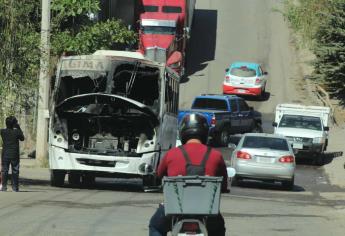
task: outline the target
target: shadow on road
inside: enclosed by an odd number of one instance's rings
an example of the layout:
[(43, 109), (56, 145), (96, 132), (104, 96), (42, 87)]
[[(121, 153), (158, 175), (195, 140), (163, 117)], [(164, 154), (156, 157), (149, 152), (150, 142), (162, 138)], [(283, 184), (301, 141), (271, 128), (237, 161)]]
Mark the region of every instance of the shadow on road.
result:
[(194, 12), (193, 26), (192, 27), (191, 36), (188, 47), (186, 55), (186, 76), (179, 82), (184, 83), (189, 81), (188, 77), (198, 71), (200, 71), (207, 66), (207, 62), (215, 59), (216, 40), (217, 24), (217, 10), (212, 10), (196, 9)]
[(26, 186), (24, 185), (39, 186), (50, 186), (50, 181), (48, 180), (44, 180), (34, 179), (24, 178), (20, 177), (20, 184)]
[[(142, 180), (136, 179), (116, 179), (108, 178), (110, 179), (100, 178), (96, 178), (96, 180), (95, 184), (86, 186), (82, 184), (76, 186), (74, 185), (68, 184), (66, 181), (64, 186), (60, 188), (59, 187), (55, 187), (53, 188), (60, 189), (78, 189), (101, 190), (115, 191), (130, 192), (144, 192), (143, 189), (142, 184)], [(23, 187), (32, 186), (50, 187), (50, 180), (44, 180), (24, 178), (20, 178), (20, 183)]]
[(326, 152), (322, 154), (323, 164), (319, 164), (315, 163), (315, 158), (317, 157), (313, 157), (307, 154), (298, 154), (297, 158), (296, 159), (296, 164), (301, 165), (314, 165), (321, 166), (329, 164), (333, 161), (334, 158), (341, 157), (343, 154), (342, 150), (338, 152)]
[(305, 190), (302, 186), (294, 185), (293, 189), (291, 190), (285, 190), (280, 183), (269, 182), (265, 182), (253, 180), (243, 180), (239, 182), (238, 182), (237, 186), (245, 188), (254, 189), (258, 189), (273, 190), (280, 191), (299, 192), (304, 192)]
[(337, 152), (325, 152), (323, 155), (324, 161), (324, 165), (326, 165), (332, 162), (334, 158), (335, 158), (343, 156), (343, 152), (341, 151)]
[(243, 98), (244, 99), (248, 101), (256, 101), (260, 102), (267, 101), (270, 99), (271, 93), (269, 92), (265, 92), (265, 93), (262, 97), (248, 96), (242, 95), (238, 95), (238, 96)]

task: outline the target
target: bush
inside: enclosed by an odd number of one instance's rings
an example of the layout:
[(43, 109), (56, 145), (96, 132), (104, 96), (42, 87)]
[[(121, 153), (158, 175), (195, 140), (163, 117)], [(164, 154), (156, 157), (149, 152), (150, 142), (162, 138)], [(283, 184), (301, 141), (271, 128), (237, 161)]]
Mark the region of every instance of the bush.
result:
[(329, 13), (323, 16), (325, 20), (320, 26), (315, 35), (316, 43), (313, 49), (316, 56), (315, 67), (313, 78), (325, 83), (334, 96), (341, 99), (344, 104), (345, 94), (345, 1), (336, 0), (331, 2), (330, 3), (330, 9)]

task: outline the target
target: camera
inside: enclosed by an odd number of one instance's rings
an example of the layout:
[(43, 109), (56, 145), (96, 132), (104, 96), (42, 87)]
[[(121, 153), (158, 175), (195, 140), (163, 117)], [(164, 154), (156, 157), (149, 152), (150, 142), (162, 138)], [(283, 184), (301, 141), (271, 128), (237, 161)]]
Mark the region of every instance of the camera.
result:
[(14, 126), (18, 125), (18, 121), (15, 116), (14, 118), (13, 116), (13, 124)]

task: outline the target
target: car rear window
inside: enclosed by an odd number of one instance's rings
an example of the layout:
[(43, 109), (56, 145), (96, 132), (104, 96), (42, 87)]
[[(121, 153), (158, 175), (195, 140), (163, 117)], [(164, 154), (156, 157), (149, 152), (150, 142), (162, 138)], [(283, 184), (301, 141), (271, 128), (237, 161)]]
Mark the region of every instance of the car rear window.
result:
[(145, 5), (144, 8), (144, 12), (158, 12), (158, 6), (150, 5)]
[(254, 136), (246, 136), (243, 142), (243, 143), (242, 147), (247, 148), (264, 148), (276, 150), (288, 151), (289, 150), (287, 141), (285, 139), (279, 138), (266, 137)]
[(315, 117), (296, 115), (283, 115), (283, 116), (279, 124), (279, 127), (292, 128), (298, 128), (309, 129), (314, 130), (321, 131), (322, 129), (321, 121), (319, 117)]
[(220, 110), (227, 111), (227, 104), (225, 100), (219, 99), (198, 98), (197, 98), (194, 102), (192, 108), (193, 109), (205, 109), (216, 110)]
[(182, 8), (177, 6), (163, 6), (162, 11), (165, 13), (180, 13), (182, 12)]
[(245, 66), (243, 66), (241, 67), (233, 68), (231, 69), (230, 74), (235, 76), (242, 77), (252, 77), (256, 76), (256, 70), (249, 68)]

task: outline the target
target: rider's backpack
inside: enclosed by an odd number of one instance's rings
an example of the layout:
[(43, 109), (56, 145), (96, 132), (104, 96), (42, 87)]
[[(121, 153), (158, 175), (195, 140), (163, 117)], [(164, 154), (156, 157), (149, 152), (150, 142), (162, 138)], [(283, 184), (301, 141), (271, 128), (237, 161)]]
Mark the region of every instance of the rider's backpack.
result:
[(186, 161), (186, 175), (193, 175), (204, 176), (205, 174), (205, 166), (210, 154), (211, 150), (211, 148), (207, 146), (207, 150), (200, 165), (193, 165), (190, 160), (188, 153), (186, 151), (183, 146), (179, 146), (180, 151), (181, 150)]

